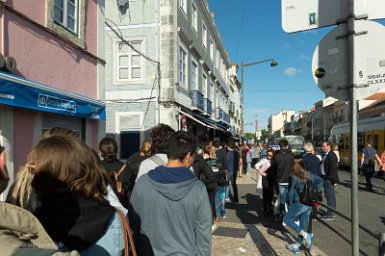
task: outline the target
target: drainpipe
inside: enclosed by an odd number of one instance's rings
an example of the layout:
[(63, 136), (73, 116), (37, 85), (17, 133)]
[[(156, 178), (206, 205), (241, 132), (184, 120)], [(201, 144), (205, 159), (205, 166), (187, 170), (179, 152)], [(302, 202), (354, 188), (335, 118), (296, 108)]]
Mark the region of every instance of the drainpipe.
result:
[(5, 54), (4, 49), (4, 41), (5, 43), (4, 36), (4, 30), (5, 24), (4, 26), (5, 20), (5, 3), (1, 3), (2, 14), (1, 17), (1, 53), (4, 57)]

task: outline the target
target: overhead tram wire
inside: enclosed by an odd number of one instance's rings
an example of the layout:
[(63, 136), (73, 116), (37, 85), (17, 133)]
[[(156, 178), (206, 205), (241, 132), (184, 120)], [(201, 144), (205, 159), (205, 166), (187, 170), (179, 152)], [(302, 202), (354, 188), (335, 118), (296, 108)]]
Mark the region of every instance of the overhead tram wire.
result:
[(242, 15), (241, 22), (240, 31), (237, 42), (235, 54), (235, 61), (237, 61), (238, 52), (239, 48), (242, 35), (244, 24), (245, 16), (247, 8), (248, 2), (248, 0), (246, 0)]
[(319, 91), (316, 89), (297, 89), (293, 90), (285, 89), (287, 90), (275, 89), (251, 89), (247, 91), (260, 92), (302, 92)]
[[(156, 83), (154, 82), (158, 81), (158, 87), (160, 91), (160, 76), (161, 78), (160, 62), (155, 60), (154, 60), (138, 50), (134, 47), (131, 44), (131, 43), (123, 38), (122, 33), (117, 24), (111, 20), (107, 18), (106, 17), (105, 23), (121, 41), (123, 43), (127, 45), (134, 51), (151, 63), (156, 65), (157, 67), (157, 77), (154, 78), (153, 85), (151, 91), (150, 96), (148, 99), (146, 110), (144, 116), (144, 120), (146, 117), (148, 112), (151, 99), (153, 99), (152, 94), (154, 90)], [(118, 29), (119, 33), (108, 23), (111, 22)], [(144, 125), (144, 122), (142, 122), (142, 129)], [(158, 100), (159, 103), (159, 97), (157, 100)]]

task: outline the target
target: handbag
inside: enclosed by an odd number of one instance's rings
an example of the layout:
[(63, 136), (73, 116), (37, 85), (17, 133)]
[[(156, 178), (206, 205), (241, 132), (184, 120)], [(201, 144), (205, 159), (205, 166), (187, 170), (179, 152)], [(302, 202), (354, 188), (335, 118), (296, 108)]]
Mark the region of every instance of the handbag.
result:
[[(134, 241), (128, 221), (122, 211), (117, 208), (116, 209), (122, 224), (123, 233), (124, 245), (124, 256), (128, 256), (130, 255), (137, 256)], [(131, 253), (130, 251), (131, 248)]]
[(120, 180), (119, 182), (119, 177), (124, 170), (126, 166), (126, 164), (123, 164), (121, 168), (120, 168), (118, 172), (112, 172), (111, 174), (116, 185), (116, 189), (117, 195), (120, 201), (120, 202), (124, 202), (125, 198), (125, 193), (122, 182)]

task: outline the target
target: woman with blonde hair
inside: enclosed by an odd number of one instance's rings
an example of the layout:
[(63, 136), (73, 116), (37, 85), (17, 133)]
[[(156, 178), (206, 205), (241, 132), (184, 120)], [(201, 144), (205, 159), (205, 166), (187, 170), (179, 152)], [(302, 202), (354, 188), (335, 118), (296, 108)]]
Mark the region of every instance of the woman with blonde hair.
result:
[[(37, 200), (36, 196), (31, 187), (31, 182), (34, 176), (29, 170), (28, 166), (23, 166), (18, 172), (15, 182), (11, 187), (7, 196), (6, 202), (19, 206), (27, 210), (32, 212), (36, 209), (39, 204), (38, 200)], [(43, 139), (48, 138), (54, 136), (67, 136), (75, 138), (79, 138), (79, 134), (69, 129), (62, 127), (53, 127), (46, 131), (43, 135)]]
[[(304, 204), (300, 202), (300, 195), (304, 188), (304, 184), (311, 181), (311, 178), (309, 174), (305, 169), (305, 167), (303, 159), (297, 156), (294, 160), (294, 164), (292, 169), (292, 173), (290, 177), (289, 183), (288, 198), (287, 202), (289, 207), (289, 211), (285, 215), (283, 221), (286, 225), (290, 227), (297, 232), (298, 236), (295, 243), (287, 245), (287, 249), (296, 254), (298, 254), (300, 245), (304, 240), (306, 249), (309, 250), (312, 244), (313, 238), (313, 234), (307, 232), (312, 207)], [(295, 223), (299, 220), (299, 224)]]
[(83, 141), (69, 136), (53, 136), (41, 140), (32, 150), (28, 156), (27, 169), (34, 175), (31, 185), (35, 192), (40, 203), (34, 213), (53, 240), (64, 245), (61, 250), (77, 250), (83, 255), (121, 255), (124, 249), (123, 230), (124, 220), (119, 218), (119, 211), (112, 207), (106, 199), (109, 177), (96, 157)]

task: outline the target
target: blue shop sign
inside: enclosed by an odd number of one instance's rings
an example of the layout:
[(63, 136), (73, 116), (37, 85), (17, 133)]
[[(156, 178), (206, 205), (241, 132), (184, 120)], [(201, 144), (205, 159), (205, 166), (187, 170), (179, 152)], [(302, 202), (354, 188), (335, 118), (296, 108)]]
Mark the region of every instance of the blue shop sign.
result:
[(105, 105), (103, 102), (77, 94), (38, 83), (15, 76), (1, 72), (0, 73), (0, 104), (4, 104), (19, 107), (32, 109), (42, 111), (87, 118), (105, 120), (106, 118)]

